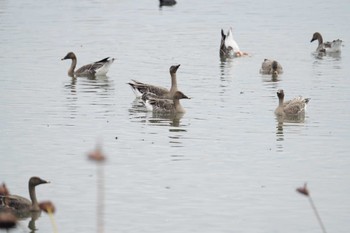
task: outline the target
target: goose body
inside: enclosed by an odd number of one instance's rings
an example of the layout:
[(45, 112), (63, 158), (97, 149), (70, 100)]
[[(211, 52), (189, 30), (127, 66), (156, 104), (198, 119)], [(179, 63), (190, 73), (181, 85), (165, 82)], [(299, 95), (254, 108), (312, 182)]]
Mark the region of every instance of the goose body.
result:
[(310, 42), (312, 42), (316, 40), (318, 41), (318, 46), (316, 50), (316, 52), (323, 53), (332, 53), (341, 52), (342, 40), (338, 39), (331, 42), (323, 42), (323, 40), (322, 36), (319, 32), (315, 32)]
[(149, 111), (155, 112), (172, 113), (184, 113), (185, 109), (181, 106), (180, 101), (180, 99), (190, 99), (186, 95), (179, 91), (177, 91), (174, 95), (173, 100), (165, 99), (154, 98), (150, 96), (147, 96), (147, 92), (142, 96), (142, 100), (148, 112)]
[(38, 185), (48, 183), (50, 183), (38, 177), (31, 177), (29, 180), (28, 184), (29, 190), (30, 200), (24, 197), (16, 195), (0, 195), (0, 210), (11, 211), (15, 213), (19, 213), (35, 211), (40, 211), (40, 210), (36, 196), (35, 187)]
[(220, 56), (223, 57), (239, 57), (245, 55), (247, 55), (247, 53), (241, 51), (237, 43), (234, 39), (233, 37), (232, 28), (230, 28), (225, 36), (225, 34), (222, 28), (221, 30), (221, 37), (220, 52)]
[(76, 56), (73, 52), (69, 52), (65, 57), (60, 60), (62, 60), (71, 59), (72, 61), (70, 68), (68, 71), (68, 75), (72, 77), (87, 76), (93, 76), (106, 75), (111, 65), (114, 61), (116, 59), (107, 57), (99, 61), (94, 62), (83, 66), (76, 70), (75, 69), (77, 64), (77, 60)]
[(272, 77), (278, 77), (278, 75), (283, 73), (283, 69), (281, 65), (281, 64), (274, 60), (266, 59), (264, 59), (264, 60), (261, 67), (260, 72), (261, 74), (272, 75)]
[(172, 6), (176, 4), (177, 3), (176, 0), (159, 0), (160, 5), (159, 3), (160, 8), (161, 7), (164, 6)]
[(278, 107), (275, 110), (275, 114), (278, 116), (296, 116), (305, 113), (306, 108), (310, 98), (305, 98), (301, 96), (295, 97), (294, 99), (284, 102), (284, 92), (283, 90), (279, 90), (278, 89), (277, 94), (279, 101)]
[(144, 83), (134, 80), (133, 81), (128, 83), (132, 89), (136, 97), (139, 98), (145, 93), (151, 93), (159, 98), (167, 99), (171, 100), (178, 89), (177, 84), (176, 72), (180, 65), (179, 63), (179, 65), (175, 65), (171, 66), (169, 70), (171, 77), (171, 86), (170, 90), (164, 87), (148, 84)]

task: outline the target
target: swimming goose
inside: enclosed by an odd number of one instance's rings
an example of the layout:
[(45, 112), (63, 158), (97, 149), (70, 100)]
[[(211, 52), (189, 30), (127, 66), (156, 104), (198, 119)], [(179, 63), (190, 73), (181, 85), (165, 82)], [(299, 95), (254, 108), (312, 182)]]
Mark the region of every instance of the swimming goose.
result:
[(26, 198), (20, 196), (14, 195), (8, 195), (0, 196), (0, 210), (6, 209), (17, 213), (35, 211), (40, 211), (40, 210), (36, 196), (35, 187), (41, 184), (50, 183), (38, 177), (31, 177), (29, 180), (28, 185), (29, 189), (30, 201)]
[(159, 0), (160, 4), (159, 5), (160, 7), (165, 6), (172, 6), (176, 4), (177, 3), (176, 0)]
[(274, 60), (264, 59), (264, 60), (261, 67), (260, 72), (262, 74), (271, 74), (273, 78), (279, 77), (278, 76), (278, 75), (283, 73), (283, 69), (281, 65), (281, 64)]
[(306, 107), (310, 99), (311, 98), (304, 98), (300, 96), (288, 101), (284, 102), (284, 91), (281, 89), (277, 91), (277, 95), (279, 99), (279, 104), (274, 113), (278, 116), (293, 116), (305, 113)]
[[(173, 100), (166, 99), (148, 98), (144, 96), (143, 97), (142, 99), (144, 104), (148, 111), (158, 112), (171, 113), (185, 113), (185, 109), (181, 106), (179, 99), (191, 99), (188, 97), (180, 91), (176, 91), (173, 97)], [(145, 96), (148, 93), (144, 93)]]
[(220, 56), (223, 57), (239, 57), (244, 55), (248, 55), (247, 53), (243, 52), (240, 50), (238, 45), (235, 40), (234, 41), (232, 30), (232, 26), (228, 31), (226, 36), (223, 30), (222, 28), (221, 31), (221, 37), (220, 52)]
[(77, 76), (88, 76), (101, 75), (105, 75), (108, 71), (110, 66), (113, 62), (115, 59), (113, 58), (109, 59), (109, 57), (107, 57), (99, 61), (88, 64), (81, 67), (77, 70), (75, 71), (76, 66), (77, 64), (77, 60), (76, 56), (73, 52), (69, 52), (65, 57), (60, 60), (62, 60), (71, 59), (72, 61), (70, 68), (68, 71), (68, 75), (72, 77)]
[(341, 48), (342, 40), (338, 39), (331, 42), (323, 42), (323, 39), (320, 33), (319, 32), (315, 32), (310, 42), (312, 42), (316, 40), (318, 40), (318, 46), (316, 50), (316, 52), (326, 53), (328, 52), (332, 53), (337, 52), (341, 52)]
[(176, 65), (174, 65), (170, 67), (169, 71), (171, 76), (171, 86), (170, 91), (166, 88), (158, 86), (147, 84), (134, 80), (132, 80), (133, 82), (128, 83), (131, 87), (136, 96), (136, 97), (140, 98), (144, 93), (148, 92), (152, 93), (160, 98), (167, 99), (172, 99), (172, 98), (177, 90), (178, 92), (177, 84), (176, 73), (178, 69), (180, 66), (180, 64)]

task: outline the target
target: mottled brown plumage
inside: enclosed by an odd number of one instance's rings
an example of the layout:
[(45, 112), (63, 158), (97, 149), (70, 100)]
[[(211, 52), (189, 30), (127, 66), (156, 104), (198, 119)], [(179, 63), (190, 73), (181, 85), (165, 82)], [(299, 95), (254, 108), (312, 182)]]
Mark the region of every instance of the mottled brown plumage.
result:
[[(179, 100), (182, 99), (190, 99), (186, 95), (179, 91), (177, 91), (174, 96), (173, 100), (165, 99), (161, 99), (143, 96), (143, 98), (142, 99), (148, 111), (158, 112), (179, 113), (183, 113), (186, 111), (185, 110), (181, 105)], [(146, 94), (147, 93), (143, 94), (146, 95)]]
[(283, 73), (283, 69), (281, 65), (281, 64), (274, 60), (266, 59), (264, 59), (264, 60), (261, 67), (260, 72), (262, 74), (272, 75), (273, 79), (274, 78), (278, 77), (278, 75)]
[(48, 183), (48, 182), (38, 177), (32, 177), (29, 179), (28, 186), (29, 190), (30, 200), (21, 196), (16, 195), (12, 195), (0, 196), (0, 211), (5, 210), (17, 213), (23, 212), (36, 211), (40, 211), (40, 210), (36, 196), (35, 187), (38, 185)]
[(88, 64), (81, 67), (77, 70), (75, 70), (77, 64), (77, 60), (76, 56), (73, 52), (69, 52), (65, 57), (60, 60), (62, 60), (71, 59), (72, 61), (70, 68), (68, 71), (68, 75), (72, 77), (79, 76), (89, 76), (100, 75), (104, 75), (108, 72), (109, 68), (109, 66), (113, 63), (114, 59), (115, 58), (110, 59), (107, 57), (99, 61)]
[(277, 95), (279, 99), (279, 104), (275, 111), (275, 114), (278, 116), (291, 116), (300, 114), (305, 113), (305, 110), (308, 103), (310, 99), (308, 98), (304, 98), (300, 96), (286, 102), (284, 102), (284, 91), (282, 90), (278, 90), (277, 93)]
[(179, 65), (175, 65), (171, 66), (169, 70), (171, 77), (171, 86), (170, 90), (164, 87), (148, 84), (144, 83), (134, 80), (133, 81), (128, 83), (131, 87), (137, 97), (141, 97), (144, 93), (152, 93), (160, 98), (168, 99), (172, 99), (176, 91), (178, 91), (176, 73), (179, 67), (180, 67), (180, 63)]

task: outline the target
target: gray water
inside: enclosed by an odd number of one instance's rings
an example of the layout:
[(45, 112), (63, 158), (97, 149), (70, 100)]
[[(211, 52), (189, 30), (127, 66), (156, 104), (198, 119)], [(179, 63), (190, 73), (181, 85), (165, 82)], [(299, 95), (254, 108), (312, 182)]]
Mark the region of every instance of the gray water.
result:
[[(173, 7), (158, 8), (158, 1), (66, 1), (0, 0), (0, 130), (0, 182), (5, 182), (12, 193), (28, 197), (27, 180), (34, 175), (50, 180), (51, 184), (37, 186), (38, 200), (51, 200), (57, 208), (55, 216), (58, 232), (202, 232), (300, 232), (317, 233), (321, 231), (307, 198), (294, 191), (306, 182), (328, 232), (350, 232), (350, 169), (349, 79), (350, 3), (344, 0), (330, 2), (306, 1), (293, 3), (273, 0), (265, 1), (180, 1)], [(174, 64), (182, 64), (177, 72), (179, 88), (192, 99), (181, 101), (187, 112), (183, 116), (167, 117), (147, 113), (126, 83), (132, 79), (170, 87), (169, 67)], [(106, 77), (72, 79), (66, 75), (71, 62), (59, 60), (70, 51), (76, 52), (79, 66), (110, 56), (117, 58)], [(311, 98), (305, 118), (297, 122), (278, 122), (273, 112), (277, 105), (276, 90), (284, 88), (287, 100), (299, 95)], [(249, 56), (221, 62), (219, 57), (220, 29), (228, 30), (232, 26), (238, 44)], [(316, 57), (313, 53), (318, 44), (309, 42), (314, 31), (320, 31), (326, 41), (341, 38), (344, 44), (342, 53), (335, 56)], [(276, 59), (281, 63), (285, 71), (276, 82), (258, 72), (264, 58)], [(99, 143), (108, 159), (104, 164), (97, 165), (87, 159), (87, 153), (95, 148)], [(49, 217), (43, 213), (35, 222), (37, 232), (53, 232)], [(29, 232), (27, 218), (14, 232)], [(103, 219), (97, 228), (97, 215)]]

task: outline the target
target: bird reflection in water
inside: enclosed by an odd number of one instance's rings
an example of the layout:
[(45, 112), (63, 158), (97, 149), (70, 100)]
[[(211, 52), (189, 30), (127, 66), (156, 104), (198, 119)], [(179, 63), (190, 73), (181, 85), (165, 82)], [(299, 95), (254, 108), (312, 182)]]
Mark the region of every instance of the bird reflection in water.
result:
[(108, 76), (103, 75), (101, 76), (80, 77), (78, 78), (71, 78), (70, 81), (65, 84), (64, 83), (64, 88), (69, 91), (70, 95), (76, 95), (79, 90), (77, 90), (77, 88), (81, 88), (80, 92), (87, 93), (94, 93), (92, 92), (101, 93), (106, 93), (108, 94), (109, 92), (114, 90), (114, 86), (113, 83)]
[[(65, 105), (68, 111), (66, 112), (69, 114), (69, 118), (75, 119), (79, 113), (82, 106), (79, 102), (83, 101), (95, 106), (101, 107), (106, 110), (98, 113), (104, 115), (101, 117), (106, 117), (107, 114), (110, 114), (114, 111), (113, 107), (115, 103), (113, 98), (114, 94), (114, 84), (108, 76), (95, 76), (93, 77), (88, 77), (72, 78), (64, 84), (65, 100)], [(101, 109), (97, 109), (98, 111)]]
[[(284, 127), (287, 126), (291, 126), (305, 122), (305, 113), (293, 116), (276, 116), (277, 125), (276, 128), (276, 141), (279, 142), (283, 142), (284, 140)], [(283, 151), (283, 145), (281, 144), (277, 144), (277, 150), (279, 151)]]
[(152, 112), (148, 112), (147, 119), (148, 117), (148, 122), (155, 125), (169, 125), (175, 127), (180, 127), (180, 121), (184, 115), (184, 113), (162, 113)]

